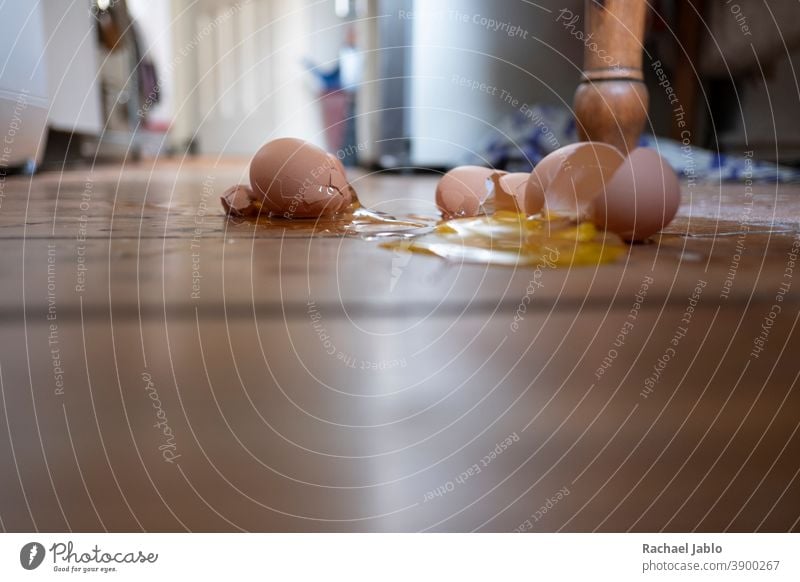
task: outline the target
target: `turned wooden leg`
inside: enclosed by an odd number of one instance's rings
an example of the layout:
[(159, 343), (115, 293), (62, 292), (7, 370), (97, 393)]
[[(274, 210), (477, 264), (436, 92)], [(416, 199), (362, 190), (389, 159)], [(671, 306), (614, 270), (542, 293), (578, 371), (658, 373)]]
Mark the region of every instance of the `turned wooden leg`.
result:
[(586, 0), (585, 7), (586, 31), (584, 63), (584, 79), (576, 91), (574, 106), (579, 135), (582, 140), (600, 141), (614, 145), (626, 153), (635, 148), (647, 118), (649, 102), (648, 92), (643, 82), (642, 61), (642, 48), (647, 4), (645, 0)]

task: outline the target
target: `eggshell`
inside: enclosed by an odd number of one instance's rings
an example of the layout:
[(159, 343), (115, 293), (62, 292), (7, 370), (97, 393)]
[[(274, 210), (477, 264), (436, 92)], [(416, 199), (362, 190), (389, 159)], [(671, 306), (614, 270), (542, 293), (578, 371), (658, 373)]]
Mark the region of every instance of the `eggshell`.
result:
[(531, 174), (525, 173), (514, 173), (508, 174), (497, 172), (491, 175), (494, 187), (495, 199), (495, 209), (516, 212), (521, 212), (527, 183)]
[(331, 174), (334, 186), (344, 191), (346, 190), (350, 194), (352, 202), (357, 200), (357, 195), (355, 190), (351, 184), (347, 180), (347, 175), (346, 170), (341, 160), (336, 156), (330, 153), (328, 154), (338, 171)]
[(238, 185), (228, 188), (221, 197), (221, 203), (227, 214), (240, 217), (253, 216), (258, 215), (261, 210), (261, 206), (251, 188), (245, 185)]
[(598, 142), (584, 142), (562, 147), (542, 159), (532, 172), (526, 187), (524, 208), (528, 215), (540, 211), (542, 200), (547, 211), (573, 218), (580, 219), (590, 216), (593, 201), (600, 195), (616, 170), (621, 166), (624, 160), (623, 154), (613, 146)]
[(670, 223), (677, 213), (681, 200), (679, 179), (668, 163), (655, 150), (644, 148), (636, 148), (615, 173), (607, 185), (606, 192), (593, 203), (593, 221), (597, 226), (618, 234), (626, 241), (642, 241), (661, 230)]
[(354, 192), (348, 182), (342, 165), (335, 157), (310, 143), (294, 138), (281, 138), (265, 144), (255, 155), (250, 166), (250, 180), (253, 193), (261, 199), (265, 208), (272, 215), (288, 218), (314, 218), (333, 215), (345, 210), (352, 203)]
[(436, 203), (444, 218), (467, 217), (477, 216), (481, 206), (492, 192), (494, 188), (491, 176), (497, 172), (491, 169), (477, 166), (462, 166), (454, 169), (444, 175), (437, 185), (436, 194)]

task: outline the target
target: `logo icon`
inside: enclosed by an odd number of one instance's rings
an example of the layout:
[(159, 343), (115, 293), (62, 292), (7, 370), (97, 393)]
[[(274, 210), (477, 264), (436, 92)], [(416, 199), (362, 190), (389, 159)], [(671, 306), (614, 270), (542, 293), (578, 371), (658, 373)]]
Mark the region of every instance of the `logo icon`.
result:
[(42, 544), (35, 542), (29, 542), (23, 546), (20, 552), (20, 562), (23, 568), (27, 570), (33, 570), (40, 566), (45, 557), (45, 549)]

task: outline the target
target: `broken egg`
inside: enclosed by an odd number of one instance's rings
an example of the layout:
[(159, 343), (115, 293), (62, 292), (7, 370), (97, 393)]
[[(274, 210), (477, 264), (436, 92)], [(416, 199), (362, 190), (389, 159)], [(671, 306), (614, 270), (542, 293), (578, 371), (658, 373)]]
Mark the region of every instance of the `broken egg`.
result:
[[(567, 267), (610, 263), (627, 251), (623, 241), (641, 241), (665, 227), (674, 218), (680, 203), (680, 186), (678, 178), (665, 160), (652, 150), (636, 149), (627, 158), (612, 145), (594, 142), (577, 143), (558, 150), (545, 157), (530, 174), (505, 172), (478, 166), (457, 167), (443, 176), (436, 187), (436, 204), (446, 220), (436, 225), (418, 217), (396, 218), (361, 207), (340, 159), (300, 139), (285, 138), (266, 143), (253, 158), (250, 168), (250, 186), (236, 185), (224, 191), (221, 201), (228, 215), (246, 217), (264, 216), (258, 226), (311, 231), (315, 235), (365, 235), (382, 239), (402, 234), (402, 240), (383, 243), (384, 248), (435, 255), (452, 261), (513, 266), (543, 264)], [(280, 220), (289, 218), (316, 218), (314, 222)]]
[(250, 166), (250, 180), (253, 193), (270, 215), (285, 218), (316, 218), (335, 215), (347, 209), (355, 199), (355, 193), (348, 181), (342, 164), (336, 157), (305, 141), (293, 138), (282, 138), (268, 142), (255, 155)]
[(522, 208), (529, 217), (545, 207), (547, 213), (576, 220), (590, 219), (599, 227), (615, 233), (627, 241), (641, 241), (661, 230), (672, 221), (680, 205), (680, 186), (678, 177), (666, 161), (655, 151), (645, 148), (635, 149), (627, 158), (613, 146), (596, 142), (583, 142), (561, 148), (546, 156), (534, 169), (527, 183)]
[(674, 218), (680, 205), (681, 198), (679, 178), (669, 164), (655, 150), (644, 148), (636, 148), (624, 161), (606, 185), (604, 195), (600, 196), (592, 203), (592, 219), (597, 226), (616, 233), (627, 241), (642, 241), (666, 227)]
[(590, 217), (593, 202), (602, 192), (614, 173), (623, 163), (624, 157), (618, 149), (608, 144), (597, 142), (583, 142), (566, 146), (551, 153), (540, 161), (531, 174), (526, 187), (524, 208), (527, 214), (538, 212), (544, 206), (548, 212), (579, 220)]
[(460, 166), (446, 173), (438, 183), (436, 191), (436, 204), (445, 218), (466, 217), (477, 216), (481, 206), (491, 194), (494, 188), (491, 176), (497, 172), (488, 168), (477, 166)]
[(495, 211), (524, 212), (524, 202), (527, 183), (530, 177), (529, 173), (515, 173), (507, 174), (500, 172), (495, 172), (491, 177), (493, 182), (495, 197)]
[(338, 170), (338, 172), (333, 173), (332, 177), (335, 182), (336, 187), (348, 192), (351, 198), (351, 202), (357, 201), (357, 195), (355, 190), (347, 180), (346, 170), (340, 158), (328, 152), (328, 155), (334, 165)]
[(477, 166), (460, 166), (446, 173), (438, 183), (436, 191), (436, 202), (437, 206), (445, 218), (477, 216), (481, 206), (493, 192), (492, 175), (496, 172), (488, 168)]
[(239, 217), (246, 217), (257, 216), (261, 210), (261, 206), (253, 192), (249, 186), (241, 185), (237, 185), (227, 189), (221, 197), (221, 202), (227, 214)]

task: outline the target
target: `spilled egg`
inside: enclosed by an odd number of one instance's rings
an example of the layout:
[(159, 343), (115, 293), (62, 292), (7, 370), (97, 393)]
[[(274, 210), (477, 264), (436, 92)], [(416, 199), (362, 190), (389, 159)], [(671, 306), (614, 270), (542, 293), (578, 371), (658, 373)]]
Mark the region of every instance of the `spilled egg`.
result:
[[(513, 174), (475, 167), (456, 168), (443, 177), (437, 189), (437, 203), (446, 221), (431, 234), (403, 244), (405, 250), (437, 255), (451, 260), (516, 266), (534, 264), (555, 252), (561, 265), (599, 264), (613, 261), (625, 251), (622, 242), (643, 241), (669, 224), (677, 212), (680, 202), (680, 185), (674, 171), (654, 150), (639, 148), (626, 157), (616, 147), (600, 142), (581, 142), (558, 149), (541, 160), (530, 174), (519, 173)], [(494, 215), (477, 216), (491, 194), (494, 198)]]
[(534, 168), (526, 190), (526, 199), (543, 200), (546, 212), (578, 220), (590, 220), (598, 227), (617, 234), (628, 242), (643, 241), (668, 225), (674, 219), (680, 204), (680, 186), (678, 177), (666, 161), (653, 149), (637, 148), (626, 157), (612, 145), (595, 142), (584, 142), (564, 147), (548, 155)]
[(639, 148), (626, 157), (612, 145), (595, 142), (576, 143), (557, 150), (542, 159), (530, 173), (509, 173), (479, 166), (462, 166), (449, 171), (437, 182), (435, 201), (444, 221), (437, 225), (420, 223), (417, 218), (397, 219), (361, 207), (340, 159), (311, 144), (294, 138), (282, 138), (263, 145), (250, 164), (250, 185), (235, 185), (224, 192), (221, 201), (227, 215), (239, 217), (268, 217), (267, 224), (284, 227), (299, 218), (325, 219), (325, 231), (385, 238), (404, 231), (402, 242), (386, 242), (382, 246), (443, 257), (449, 260), (504, 265), (531, 265), (545, 257), (559, 256), (555, 264), (566, 266), (597, 264), (613, 261), (626, 251), (623, 242), (643, 241), (668, 225), (676, 214), (680, 203), (680, 183), (674, 171), (656, 151)]
[(299, 139), (291, 138), (282, 138), (268, 142), (256, 154), (250, 163), (250, 183), (253, 194), (269, 215), (290, 219), (295, 218), (316, 218), (336, 215), (346, 210), (357, 198), (354, 190), (348, 181), (342, 164), (337, 158), (314, 145)]
[(529, 212), (542, 203), (547, 212), (578, 220), (588, 218), (594, 201), (603, 191), (607, 183), (624, 161), (624, 157), (614, 146), (596, 142), (584, 142), (566, 146), (553, 152), (541, 160), (532, 172), (526, 188), (526, 198), (531, 200), (526, 206)]
[(493, 192), (493, 186), (492, 177), (495, 171), (484, 167), (474, 166), (461, 166), (450, 171), (441, 178), (437, 186), (435, 196), (436, 204), (442, 214), (446, 218), (471, 217), (479, 215), (481, 207)]
[(680, 186), (678, 177), (666, 161), (655, 150), (644, 148), (634, 149), (627, 158), (614, 146), (597, 142), (582, 142), (563, 147), (543, 158), (530, 174), (518, 173), (510, 174), (489, 169), (469, 166), (454, 169), (443, 177), (437, 188), (437, 204), (445, 218), (477, 216), (482, 205), (493, 193), (496, 211), (518, 212), (530, 217), (539, 214), (577, 221), (592, 221), (597, 227), (617, 234), (627, 241), (642, 241), (666, 227), (674, 218), (680, 205)]

